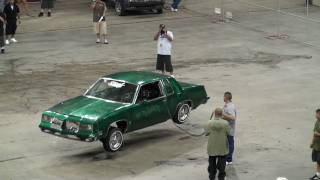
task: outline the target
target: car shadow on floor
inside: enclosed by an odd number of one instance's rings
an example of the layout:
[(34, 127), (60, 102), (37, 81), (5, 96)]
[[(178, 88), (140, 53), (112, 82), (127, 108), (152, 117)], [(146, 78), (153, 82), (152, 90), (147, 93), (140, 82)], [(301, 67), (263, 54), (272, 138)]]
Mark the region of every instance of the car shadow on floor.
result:
[(99, 147), (75, 154), (70, 155), (63, 157), (65, 158), (69, 158), (74, 160), (78, 159), (81, 160), (85, 159), (89, 160), (96, 161), (115, 159), (119, 156), (137, 151), (138, 151), (142, 148), (145, 148), (152, 145), (162, 144), (165, 141), (175, 137), (176, 136), (182, 135), (182, 132), (176, 131), (177, 130), (172, 130), (154, 129), (156, 130), (144, 131), (139, 131), (132, 133), (126, 134), (124, 144), (121, 150), (120, 151), (113, 153), (106, 152), (100, 143), (100, 147)]

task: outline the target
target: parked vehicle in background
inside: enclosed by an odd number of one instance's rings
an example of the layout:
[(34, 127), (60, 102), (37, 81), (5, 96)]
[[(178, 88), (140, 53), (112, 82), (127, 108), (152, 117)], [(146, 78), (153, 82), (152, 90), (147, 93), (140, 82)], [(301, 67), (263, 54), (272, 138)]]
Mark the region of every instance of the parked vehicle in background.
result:
[(149, 72), (132, 71), (117, 73), (105, 76), (101, 78), (86, 91), (83, 95), (67, 100), (56, 105), (43, 113), (39, 127), (44, 132), (66, 138), (79, 140), (88, 142), (97, 140), (101, 141), (105, 150), (113, 152), (118, 150), (122, 147), (123, 141), (123, 134), (151, 126), (172, 119), (175, 123), (180, 124), (184, 123), (189, 116), (191, 110), (196, 108), (200, 105), (206, 103), (208, 99), (204, 86), (180, 82), (169, 76)]
[(114, 6), (116, 11), (117, 15), (121, 16), (125, 16), (127, 13), (127, 11), (134, 10), (151, 10), (155, 11), (159, 14), (161, 14), (163, 13), (163, 9), (165, 2), (165, 0), (103, 0), (107, 3), (106, 4)]

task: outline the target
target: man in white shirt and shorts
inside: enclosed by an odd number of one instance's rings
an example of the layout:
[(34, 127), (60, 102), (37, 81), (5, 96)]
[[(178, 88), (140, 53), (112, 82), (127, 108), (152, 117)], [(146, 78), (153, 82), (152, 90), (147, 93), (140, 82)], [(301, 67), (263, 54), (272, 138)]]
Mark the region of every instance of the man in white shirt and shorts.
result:
[(172, 77), (173, 75), (173, 69), (171, 61), (171, 53), (173, 37), (173, 33), (172, 32), (167, 30), (165, 25), (160, 23), (159, 30), (156, 34), (155, 33), (154, 40), (157, 41), (157, 59), (156, 70), (162, 71), (163, 75), (165, 72), (165, 71), (169, 72)]

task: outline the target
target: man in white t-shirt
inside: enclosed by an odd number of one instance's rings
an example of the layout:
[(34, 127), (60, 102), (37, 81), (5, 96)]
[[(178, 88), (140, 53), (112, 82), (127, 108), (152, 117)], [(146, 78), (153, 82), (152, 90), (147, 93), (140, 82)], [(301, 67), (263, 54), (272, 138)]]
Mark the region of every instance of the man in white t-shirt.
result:
[(231, 128), (230, 135), (228, 135), (229, 154), (227, 156), (227, 165), (228, 165), (232, 164), (233, 160), (234, 144), (235, 128), (237, 116), (237, 114), (235, 106), (232, 102), (232, 96), (231, 92), (225, 92), (224, 95), (224, 100), (225, 104), (223, 108), (223, 114), (222, 119), (228, 121)]
[(157, 41), (157, 59), (156, 70), (162, 71), (163, 75), (165, 72), (165, 70), (170, 73), (171, 76), (173, 76), (173, 69), (171, 61), (171, 53), (173, 37), (173, 33), (171, 31), (167, 31), (166, 27), (164, 24), (160, 24), (159, 29), (159, 30), (156, 34), (155, 33), (154, 40)]

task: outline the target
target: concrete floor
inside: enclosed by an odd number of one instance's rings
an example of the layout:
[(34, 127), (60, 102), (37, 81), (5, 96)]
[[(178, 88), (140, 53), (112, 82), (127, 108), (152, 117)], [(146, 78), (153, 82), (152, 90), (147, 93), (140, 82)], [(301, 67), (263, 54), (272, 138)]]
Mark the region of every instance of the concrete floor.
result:
[[(121, 180), (134, 179), (138, 180), (163, 179), (207, 180), (206, 137), (192, 137), (175, 127), (171, 121), (126, 135), (126, 141), (123, 150), (114, 154), (106, 154), (99, 142), (89, 143), (78, 142), (54, 137), (40, 132), (38, 125), (41, 112), (60, 101), (81, 94), (100, 76), (121, 70), (144, 70), (153, 71), (155, 62), (155, 44), (152, 40), (153, 33), (157, 30), (158, 24), (165, 23), (175, 34), (173, 62), (177, 79), (181, 81), (204, 84), (211, 99), (207, 104), (200, 107), (192, 113), (191, 122), (202, 125), (206, 123), (213, 108), (223, 105), (222, 99), (223, 91), (232, 91), (239, 115), (237, 126), (235, 163), (227, 168), (228, 180), (274, 180), (278, 177), (286, 177), (290, 180), (300, 180), (305, 179), (315, 173), (310, 158), (309, 146), (314, 120), (314, 110), (319, 107), (320, 76), (319, 67), (319, 49), (291, 40), (268, 40), (265, 33), (247, 28), (236, 23), (216, 23), (212, 17), (200, 12), (209, 12), (211, 4), (208, 0), (199, 0), (198, 4), (190, 0), (182, 2), (185, 8), (178, 13), (173, 13), (166, 11), (163, 15), (135, 13), (125, 17), (118, 17), (110, 10), (108, 19), (111, 45), (96, 45), (91, 26), (91, 17), (87, 0), (81, 0), (64, 2), (60, 0), (52, 18), (36, 18), (24, 17), (17, 38), (20, 42), (9, 46), (6, 54), (0, 56), (0, 180), (47, 179), (53, 180), (70, 179), (114, 179)], [(32, 4), (32, 13), (36, 15), (37, 4)]]

